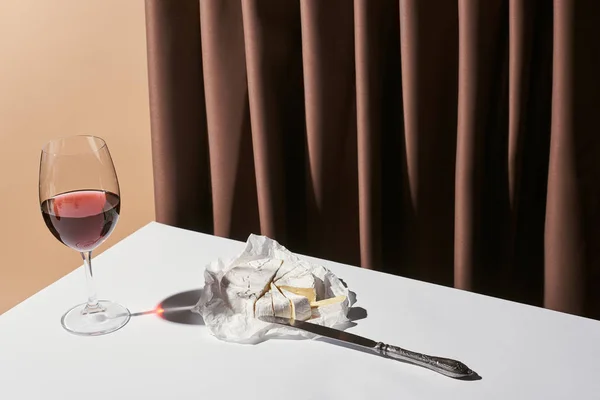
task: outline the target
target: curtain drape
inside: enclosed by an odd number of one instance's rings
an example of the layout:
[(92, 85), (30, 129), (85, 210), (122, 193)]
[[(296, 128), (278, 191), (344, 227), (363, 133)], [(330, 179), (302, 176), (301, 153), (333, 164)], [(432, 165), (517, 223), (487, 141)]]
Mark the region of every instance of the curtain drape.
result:
[(157, 221), (245, 241), (249, 233), (267, 234), (297, 252), (600, 319), (600, 136), (597, 117), (600, 113), (600, 1), (590, 0), (146, 0), (149, 86)]

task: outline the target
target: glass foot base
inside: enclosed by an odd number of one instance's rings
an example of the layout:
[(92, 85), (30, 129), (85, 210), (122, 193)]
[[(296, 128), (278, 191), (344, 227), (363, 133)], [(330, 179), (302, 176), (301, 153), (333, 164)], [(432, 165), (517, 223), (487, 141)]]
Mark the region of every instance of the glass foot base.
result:
[(61, 320), (62, 326), (71, 333), (86, 336), (95, 336), (110, 333), (115, 331), (127, 324), (130, 318), (130, 313), (128, 309), (119, 304), (108, 301), (102, 300), (98, 302), (99, 308), (91, 312), (88, 312), (87, 303), (81, 304), (74, 307), (65, 313)]

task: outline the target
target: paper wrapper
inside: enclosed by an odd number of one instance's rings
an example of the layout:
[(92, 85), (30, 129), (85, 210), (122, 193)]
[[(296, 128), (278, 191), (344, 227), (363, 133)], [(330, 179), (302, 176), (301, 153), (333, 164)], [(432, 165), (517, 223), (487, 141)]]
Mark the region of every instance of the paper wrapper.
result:
[(255, 344), (270, 338), (311, 338), (315, 336), (310, 333), (279, 325), (266, 323), (255, 318), (251, 307), (241, 307), (227, 298), (226, 292), (221, 289), (221, 281), (225, 274), (233, 267), (240, 264), (251, 265), (256, 261), (273, 258), (297, 264), (309, 270), (315, 278), (317, 295), (318, 300), (342, 295), (346, 296), (346, 300), (341, 303), (317, 308), (309, 322), (330, 327), (339, 326), (348, 322), (347, 316), (349, 308), (355, 302), (355, 296), (337, 276), (323, 266), (313, 264), (297, 256), (276, 241), (266, 237), (252, 234), (248, 238), (245, 250), (239, 256), (229, 259), (217, 259), (207, 266), (205, 272), (205, 284), (201, 297), (192, 311), (200, 314), (211, 333), (221, 340), (238, 343)]

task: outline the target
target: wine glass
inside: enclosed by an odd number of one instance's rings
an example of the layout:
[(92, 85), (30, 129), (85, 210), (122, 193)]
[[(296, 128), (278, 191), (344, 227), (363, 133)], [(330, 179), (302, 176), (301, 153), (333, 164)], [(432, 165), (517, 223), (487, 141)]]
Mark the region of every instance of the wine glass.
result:
[(64, 328), (71, 333), (82, 335), (99, 335), (112, 332), (124, 326), (130, 320), (130, 313), (128, 309), (116, 303), (97, 299), (93, 278), (91, 261), (92, 251), (102, 243), (112, 232), (118, 220), (120, 209), (120, 197), (118, 180), (109, 150), (104, 140), (93, 136), (71, 136), (50, 141), (42, 147), (39, 176), (39, 197), (43, 219), (51, 233), (62, 243), (80, 253), (84, 262), (88, 294), (88, 301), (72, 308), (63, 315), (61, 322)]

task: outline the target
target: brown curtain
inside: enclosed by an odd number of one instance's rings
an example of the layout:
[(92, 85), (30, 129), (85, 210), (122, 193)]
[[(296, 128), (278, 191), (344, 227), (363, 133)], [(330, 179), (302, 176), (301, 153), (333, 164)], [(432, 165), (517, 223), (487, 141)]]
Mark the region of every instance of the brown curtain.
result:
[(599, 0), (146, 0), (150, 96), (157, 221), (243, 240), (253, 231), (275, 238), (294, 251), (600, 319), (600, 20)]

